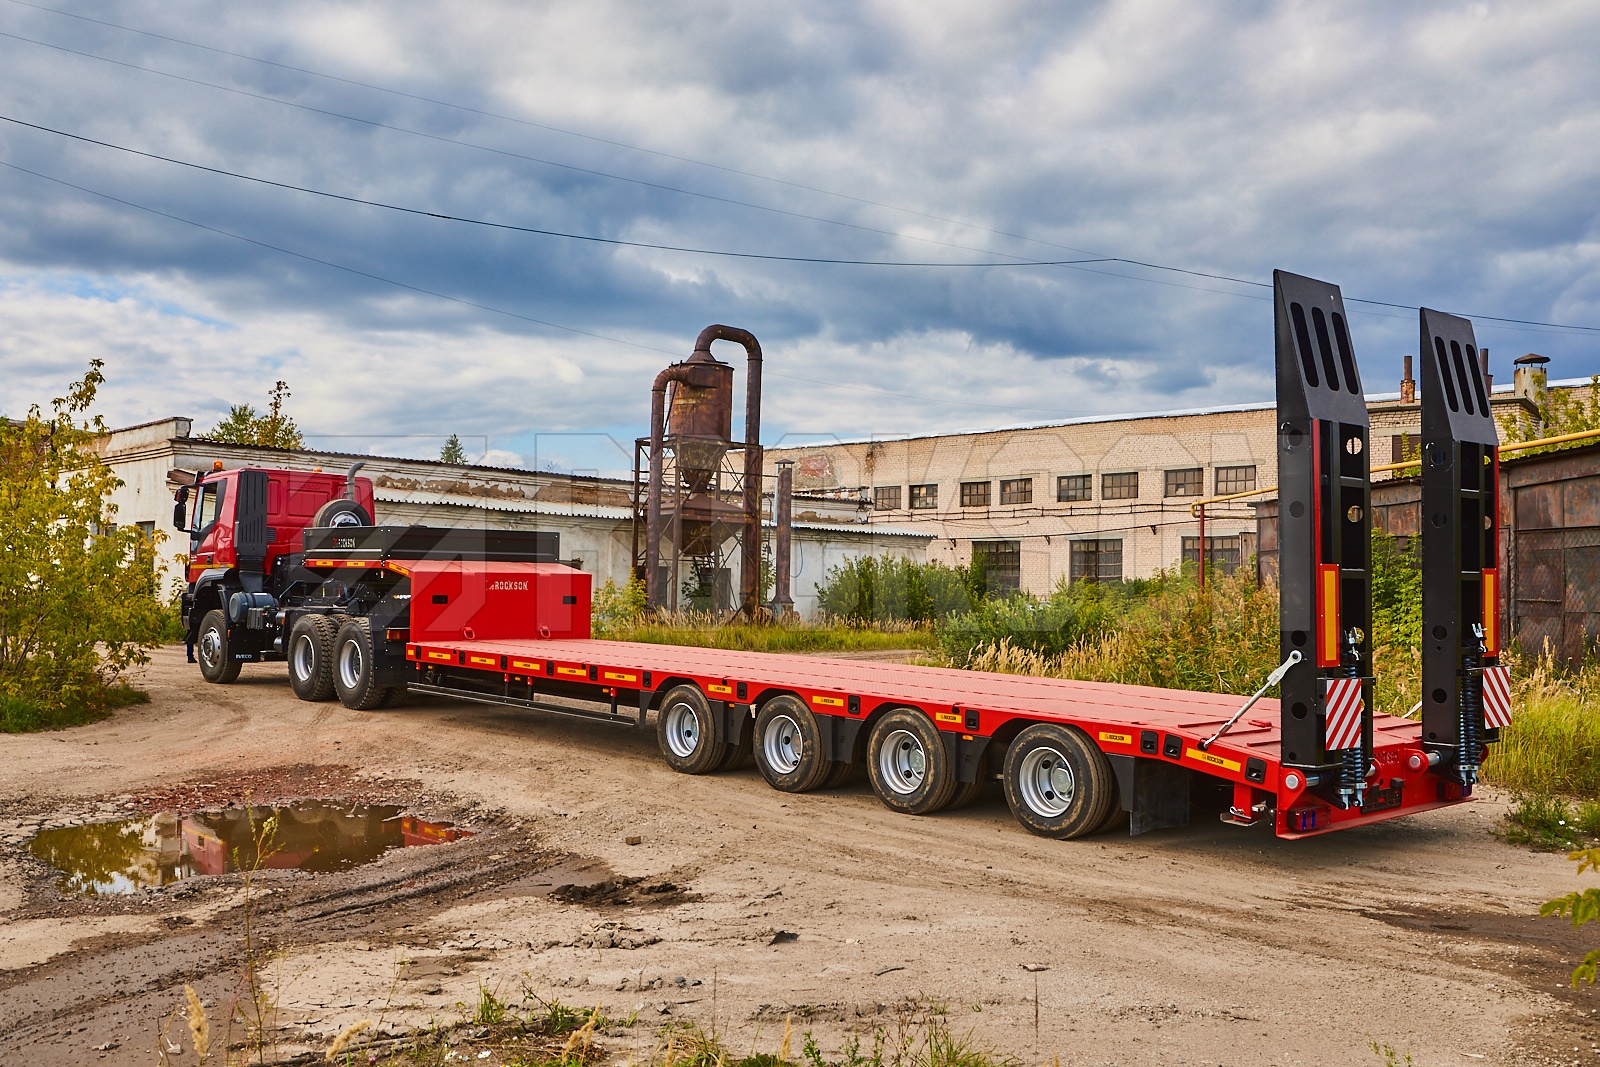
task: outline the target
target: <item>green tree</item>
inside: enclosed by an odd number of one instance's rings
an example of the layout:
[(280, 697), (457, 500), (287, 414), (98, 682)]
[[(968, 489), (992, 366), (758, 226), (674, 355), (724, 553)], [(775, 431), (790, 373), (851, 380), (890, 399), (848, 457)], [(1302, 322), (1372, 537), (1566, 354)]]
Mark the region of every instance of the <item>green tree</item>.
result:
[(452, 433), (444, 445), (439, 458), (441, 462), (459, 464), (466, 463), (466, 456), (464, 448), (458, 436)]
[[(1500, 425), (1506, 444), (1600, 429), (1600, 375), (1594, 375), (1587, 387), (1557, 389), (1544, 391), (1537, 419), (1521, 411), (1500, 417)], [(1523, 450), (1519, 454), (1528, 455), (1581, 446), (1592, 441), (1576, 441), (1568, 443)]]
[(106, 429), (101, 419), (87, 415), (103, 379), (98, 359), (64, 397), (55, 399), (47, 416), (35, 405), (22, 420), (0, 420), (0, 575), (0, 703), (5, 704), (4, 724), (20, 721), (46, 725), (81, 718), (83, 711), (105, 706), (119, 673), (149, 658), (146, 650), (158, 642), (163, 616), (155, 568), (156, 546), (164, 536), (149, 537), (136, 526), (117, 528), (109, 494), (121, 484), (95, 451)]
[(285, 381), (279, 379), (271, 390), (268, 411), (263, 414), (257, 413), (251, 404), (232, 405), (227, 417), (205, 435), (210, 439), (231, 443), (294, 449), (303, 447), (303, 436), (292, 418), (284, 412), (285, 401), (292, 395)]
[[(1575, 891), (1541, 905), (1540, 916), (1569, 916), (1576, 929), (1600, 919), (1600, 889), (1589, 888), (1581, 892)], [(1589, 952), (1572, 974), (1571, 982), (1574, 989), (1581, 980), (1595, 984), (1600, 966), (1600, 948)], [(1577, 873), (1581, 875), (1590, 869), (1600, 875), (1600, 848), (1569, 852), (1569, 858), (1579, 864)]]

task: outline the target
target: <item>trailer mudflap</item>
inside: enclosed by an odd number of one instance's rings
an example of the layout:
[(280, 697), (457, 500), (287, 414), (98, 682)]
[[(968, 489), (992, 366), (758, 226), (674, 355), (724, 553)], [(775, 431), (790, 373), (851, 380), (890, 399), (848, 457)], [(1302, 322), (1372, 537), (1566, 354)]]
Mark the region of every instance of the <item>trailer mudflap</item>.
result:
[(1107, 753), (1118, 782), (1119, 802), (1122, 809), (1130, 813), (1130, 836), (1154, 830), (1185, 826), (1190, 823), (1190, 800), (1191, 770), (1175, 764), (1123, 754)]

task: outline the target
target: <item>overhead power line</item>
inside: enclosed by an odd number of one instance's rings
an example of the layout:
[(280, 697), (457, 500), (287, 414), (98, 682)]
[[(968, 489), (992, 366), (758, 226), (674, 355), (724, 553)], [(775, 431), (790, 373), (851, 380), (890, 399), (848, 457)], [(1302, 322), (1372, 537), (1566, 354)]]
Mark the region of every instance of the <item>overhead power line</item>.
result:
[(1119, 262), (1108, 258), (1051, 261), (1035, 260), (1009, 261), (899, 261), (787, 255), (704, 248), (635, 241), (498, 222), (394, 204), (238, 172), (133, 148), (0, 114), (0, 121), (52, 135), (202, 172), (342, 202), (439, 220), (514, 232), (608, 245), (718, 257), (825, 265), (945, 268), (1037, 267)]
[[(565, 332), (678, 358), (681, 352), (562, 324), (416, 285), (256, 239), (104, 192), (0, 159), (0, 166), (127, 207), (294, 258), (412, 292)], [(824, 387), (855, 392), (863, 391), (900, 398), (963, 408), (982, 408), (1006, 411), (1031, 411), (1047, 413), (1060, 417), (1083, 413), (1067, 409), (985, 404), (965, 399), (952, 399), (909, 394), (862, 384), (821, 380), (778, 372), (768, 368), (766, 375)]]
[(544, 158), (397, 125), (204, 80), (0, 30), (0, 37), (34, 45), (120, 67), (340, 120), (581, 174), (793, 218), (916, 242), (1020, 260), (1027, 258), (993, 250), (895, 231), (738, 199)]

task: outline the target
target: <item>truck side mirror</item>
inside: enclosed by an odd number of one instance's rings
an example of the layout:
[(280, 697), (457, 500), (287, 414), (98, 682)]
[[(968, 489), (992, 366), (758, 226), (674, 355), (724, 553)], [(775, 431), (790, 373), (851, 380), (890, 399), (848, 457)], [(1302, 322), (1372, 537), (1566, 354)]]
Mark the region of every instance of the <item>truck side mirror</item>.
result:
[(188, 530), (187, 503), (189, 495), (189, 488), (185, 486), (179, 488), (175, 494), (175, 504), (173, 512), (173, 527), (178, 530)]

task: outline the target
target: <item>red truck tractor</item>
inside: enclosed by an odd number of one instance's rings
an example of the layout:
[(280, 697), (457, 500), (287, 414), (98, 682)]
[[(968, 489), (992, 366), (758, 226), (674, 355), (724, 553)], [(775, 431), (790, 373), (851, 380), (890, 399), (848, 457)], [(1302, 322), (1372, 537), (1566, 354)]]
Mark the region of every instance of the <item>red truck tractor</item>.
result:
[(654, 728), (662, 758), (681, 773), (711, 774), (752, 761), (772, 788), (797, 794), (839, 784), (863, 767), (880, 801), (896, 812), (925, 816), (968, 802), (997, 780), (1019, 824), (1037, 835), (1070, 839), (1121, 825), (1136, 833), (1187, 824), (1197, 784), (1226, 796), (1223, 820), (1297, 838), (1469, 801), (1484, 753), (1510, 717), (1509, 682), (1498, 658), (1497, 442), (1469, 322), (1423, 311), (1424, 694), (1420, 721), (1373, 712), (1370, 636), (1370, 481), (1367, 415), (1341, 297), (1331, 283), (1276, 273), (1281, 663), (1253, 697), (785, 655), (596, 640), (590, 634), (591, 576), (559, 562), (556, 534), (373, 526), (371, 484), (359, 477), (256, 469), (213, 472), (180, 494), (177, 518), (193, 539), (185, 614), (207, 681), (230, 683), (245, 663), (286, 660), (296, 695), (371, 710), (408, 691)]

